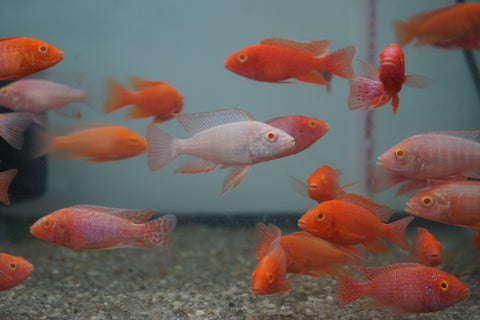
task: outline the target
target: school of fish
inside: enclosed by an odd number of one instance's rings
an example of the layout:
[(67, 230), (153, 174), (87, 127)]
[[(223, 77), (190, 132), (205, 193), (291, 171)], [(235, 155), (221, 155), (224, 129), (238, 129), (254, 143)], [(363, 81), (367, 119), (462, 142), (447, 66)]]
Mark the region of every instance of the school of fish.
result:
[[(298, 219), (298, 232), (284, 235), (277, 226), (258, 223), (255, 229), (257, 266), (251, 274), (252, 292), (258, 296), (290, 291), (296, 279), (302, 276), (331, 276), (337, 278), (336, 297), (338, 304), (347, 305), (362, 297), (373, 299), (367, 307), (388, 309), (392, 313), (423, 313), (445, 309), (469, 297), (469, 288), (455, 276), (435, 268), (442, 263), (442, 245), (428, 229), (419, 227), (410, 245), (405, 232), (408, 225), (416, 217), (450, 225), (467, 227), (473, 230), (472, 243), (480, 252), (480, 171), (480, 130), (439, 130), (406, 137), (380, 155), (374, 173), (374, 190), (379, 192), (401, 183), (397, 195), (409, 195), (405, 210), (410, 216), (392, 220), (393, 209), (360, 195), (344, 191), (358, 181), (340, 186), (341, 169), (325, 164), (313, 169), (305, 181), (292, 177), (292, 187), (317, 203)], [(221, 189), (222, 194), (238, 186), (248, 175), (255, 164), (295, 155), (309, 148), (329, 131), (328, 123), (320, 119), (303, 115), (277, 116), (265, 121), (256, 120), (248, 111), (235, 108), (184, 114), (183, 94), (168, 82), (129, 76), (131, 91), (114, 78), (105, 78), (105, 99), (100, 110), (107, 115), (130, 105), (125, 115), (128, 119), (151, 118), (145, 137), (123, 126), (105, 123), (78, 123), (49, 129), (43, 113), (51, 111), (79, 122), (81, 111), (76, 104), (96, 105), (92, 88), (77, 88), (45, 79), (36, 79), (34, 74), (63, 61), (64, 53), (52, 45), (38, 39), (23, 37), (0, 38), (0, 80), (17, 80), (0, 89), (0, 104), (13, 112), (0, 114), (0, 135), (14, 150), (24, 149), (24, 132), (30, 129), (34, 136), (29, 151), (31, 159), (51, 153), (67, 159), (83, 158), (91, 162), (120, 161), (147, 152), (147, 165), (151, 171), (160, 170), (181, 155), (191, 155), (190, 160), (176, 168), (175, 173), (197, 173), (211, 171), (218, 167), (228, 170)], [(426, 76), (406, 75), (406, 58), (402, 48), (416, 38), (415, 46), (431, 45), (443, 49), (480, 49), (480, 3), (462, 3), (432, 10), (410, 17), (407, 22), (393, 21), (397, 41), (380, 50), (378, 68), (361, 61), (364, 76), (355, 75), (352, 66), (355, 48), (351, 46), (329, 51), (330, 40), (302, 42), (281, 38), (267, 38), (234, 52), (223, 61), (224, 69), (248, 79), (275, 84), (301, 82), (326, 86), (328, 92), (333, 75), (348, 80), (350, 90), (346, 105), (351, 110), (361, 109), (372, 110), (391, 102), (394, 114), (401, 111), (399, 94), (403, 85), (420, 88), (434, 85), (434, 81)], [(31, 234), (44, 241), (76, 250), (139, 248), (169, 249), (173, 245), (172, 236), (177, 221), (174, 214), (153, 218), (153, 210), (104, 207), (89, 204), (73, 205), (42, 216), (30, 228)], [(10, 289), (28, 278), (34, 270), (33, 265), (21, 257), (0, 253), (0, 290)], [(380, 266), (368, 266), (368, 256), (371, 251), (381, 254), (390, 250), (386, 239), (408, 253), (403, 262)], [(0, 172), (0, 203), (10, 205), (8, 189), (17, 172), (16, 167)], [(182, 139), (174, 137), (161, 128), (162, 123), (174, 118), (191, 137)], [(355, 280), (355, 275), (363, 275), (364, 281)]]

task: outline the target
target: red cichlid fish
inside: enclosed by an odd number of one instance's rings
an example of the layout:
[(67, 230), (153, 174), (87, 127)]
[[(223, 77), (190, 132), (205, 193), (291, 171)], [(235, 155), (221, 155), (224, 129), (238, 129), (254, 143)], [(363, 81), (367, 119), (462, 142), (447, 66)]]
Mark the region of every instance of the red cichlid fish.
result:
[(0, 80), (13, 80), (33, 74), (50, 67), (62, 61), (64, 57), (63, 52), (52, 45), (37, 39), (24, 37), (8, 37), (4, 38), (0, 38)]
[(398, 44), (393, 43), (388, 46), (383, 48), (379, 56), (380, 64), (378, 69), (364, 62), (360, 61), (367, 77), (355, 76), (349, 79), (350, 89), (348, 103), (349, 109), (355, 110), (363, 107), (366, 110), (377, 108), (391, 101), (393, 108), (393, 113), (396, 114), (399, 104), (399, 99), (398, 94), (401, 90), (403, 85), (421, 88), (425, 88), (431, 85), (433, 81), (427, 77), (416, 75), (405, 75), (404, 53)]
[(353, 70), (351, 66), (351, 62), (355, 52), (355, 48), (351, 46), (341, 49), (331, 53), (328, 50), (329, 40), (324, 40), (314, 41), (306, 43), (293, 41), (280, 38), (264, 39), (261, 43), (249, 46), (238, 51), (229, 56), (224, 62), (224, 67), (229, 70), (244, 77), (259, 81), (270, 82), (283, 82), (288, 79), (293, 78), (300, 81), (329, 86), (329, 73), (346, 78), (353, 76)]
[(386, 150), (383, 154), (379, 156), (377, 164), (381, 167), (396, 174), (399, 174), (407, 178), (423, 180), (428, 179), (441, 179), (454, 177), (461, 178), (469, 177), (479, 179), (480, 177), (480, 129), (475, 130), (466, 130), (434, 131), (412, 136), (403, 140)]
[(177, 169), (175, 173), (195, 173), (211, 171), (221, 164), (223, 168), (231, 168), (224, 181), (222, 189), (222, 195), (232, 187), (236, 187), (249, 173), (254, 164), (278, 158), (290, 150), (295, 148), (295, 139), (282, 130), (262, 122), (254, 121), (251, 115), (243, 110), (235, 109), (228, 109), (212, 112), (207, 112), (192, 114), (181, 113), (175, 117), (192, 138), (178, 139), (151, 124), (147, 126), (148, 164), (150, 170), (155, 171), (165, 166), (179, 155), (187, 153), (196, 157)]
[(98, 123), (84, 123), (86, 124), (72, 125), (63, 127), (68, 132), (66, 135), (56, 136), (50, 133), (44, 132), (38, 134), (38, 140), (35, 144), (33, 154), (37, 157), (53, 151), (59, 151), (59, 156), (72, 159), (81, 158), (89, 158), (88, 162), (105, 162), (123, 159), (135, 156), (142, 153), (146, 150), (147, 146), (146, 140), (142, 136), (127, 128), (114, 125)]
[(326, 201), (307, 211), (298, 221), (298, 226), (303, 230), (323, 239), (331, 242), (336, 245), (349, 245), (362, 244), (373, 251), (382, 252), (388, 251), (388, 247), (384, 240), (378, 238), (387, 238), (399, 247), (405, 250), (409, 250), (409, 245), (405, 235), (405, 231), (407, 226), (414, 217), (407, 217), (388, 224), (381, 222), (388, 220), (393, 212), (393, 210), (385, 206), (375, 203), (368, 199), (356, 194), (346, 194), (338, 197), (334, 200)]
[(10, 169), (2, 172), (0, 172), (0, 202), (5, 203), (3, 204), (8, 205), (10, 204), (10, 200), (8, 194), (8, 189), (10, 185), (11, 182), (16, 175), (18, 170), (14, 169)]
[(114, 248), (155, 247), (168, 249), (172, 242), (170, 236), (176, 225), (176, 217), (172, 215), (163, 216), (147, 222), (154, 212), (153, 210), (128, 209), (112, 208), (87, 205), (76, 205), (55, 211), (37, 220), (30, 228), (31, 234), (43, 240), (73, 249), (110, 249)]
[(442, 261), (442, 252), (441, 254), (442, 247), (441, 243), (425, 228), (417, 228), (417, 234), (414, 238), (411, 246), (410, 255), (413, 260), (419, 263), (429, 266), (435, 266), (439, 265)]
[(408, 22), (404, 22), (396, 20), (392, 24), (396, 35), (397, 41), (403, 48), (415, 38), (418, 38), (414, 46), (432, 45), (444, 48), (480, 49), (479, 43), (480, 39), (480, 3), (473, 2), (471, 3), (459, 3), (431, 10), (428, 10), (408, 18)]
[(29, 277), (34, 270), (33, 265), (23, 258), (3, 253), (0, 253), (0, 291), (6, 290), (15, 286), (22, 282)]
[(159, 123), (171, 119), (175, 114), (180, 113), (183, 107), (183, 97), (181, 93), (176, 90), (173, 86), (164, 81), (153, 81), (131, 76), (129, 80), (132, 86), (136, 91), (132, 92), (123, 87), (122, 85), (111, 78), (106, 79), (105, 84), (107, 96), (104, 103), (104, 113), (110, 113), (127, 105), (134, 105), (125, 116), (128, 118), (144, 118), (154, 116), (153, 123)]
[(337, 277), (336, 297), (339, 304), (346, 305), (362, 297), (370, 297), (374, 299), (366, 308), (385, 308), (396, 314), (423, 313), (441, 310), (451, 306), (467, 298), (470, 294), (468, 287), (456, 277), (435, 268), (415, 263), (401, 263), (375, 267), (362, 267), (358, 268), (367, 281), (363, 282), (353, 280), (344, 275)]
[(427, 190), (420, 192), (411, 198), (406, 204), (405, 211), (413, 215), (426, 219), (451, 225), (457, 225), (466, 226), (472, 228), (480, 228), (480, 182), (476, 181), (460, 181), (458, 182), (448, 182), (442, 183)]

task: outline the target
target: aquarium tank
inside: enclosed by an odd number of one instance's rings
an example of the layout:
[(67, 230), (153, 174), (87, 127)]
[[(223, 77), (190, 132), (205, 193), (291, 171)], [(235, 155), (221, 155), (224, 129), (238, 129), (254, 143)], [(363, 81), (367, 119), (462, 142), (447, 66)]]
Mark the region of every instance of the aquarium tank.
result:
[(477, 268), (479, 263), (480, 157), (480, 78), (479, 69), (480, 3), (472, 1), (378, 1), (374, 0), (304, 1), (90, 1), (5, 1), (0, 4), (0, 271), (0, 319), (478, 319)]

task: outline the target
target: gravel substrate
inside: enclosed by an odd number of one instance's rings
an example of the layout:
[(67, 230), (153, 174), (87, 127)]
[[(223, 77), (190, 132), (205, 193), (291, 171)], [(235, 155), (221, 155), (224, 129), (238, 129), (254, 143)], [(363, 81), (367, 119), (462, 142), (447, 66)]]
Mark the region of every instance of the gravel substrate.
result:
[[(292, 282), (292, 291), (268, 296), (257, 296), (251, 292), (250, 275), (256, 265), (253, 229), (209, 227), (203, 225), (177, 226), (174, 234), (175, 244), (170, 251), (143, 249), (132, 249), (92, 251), (75, 251), (43, 242), (30, 236), (20, 243), (0, 243), (0, 252), (22, 256), (34, 264), (35, 270), (31, 277), (14, 288), (0, 293), (0, 320), (53, 319), (222, 319), (384, 319), (480, 319), (478, 287), (479, 282), (478, 270), (479, 258), (467, 235), (444, 234), (440, 239), (444, 245), (444, 254), (449, 255), (441, 266), (444, 271), (454, 274), (470, 287), (471, 296), (461, 303), (442, 311), (427, 314), (406, 316), (390, 315), (386, 311), (361, 309), (362, 301), (343, 307), (337, 304), (334, 296), (335, 278), (330, 276), (318, 278), (302, 277)], [(393, 247), (388, 254), (372, 256), (370, 260), (372, 264), (386, 264), (400, 262), (405, 253)], [(285, 235), (291, 231), (283, 231)]]

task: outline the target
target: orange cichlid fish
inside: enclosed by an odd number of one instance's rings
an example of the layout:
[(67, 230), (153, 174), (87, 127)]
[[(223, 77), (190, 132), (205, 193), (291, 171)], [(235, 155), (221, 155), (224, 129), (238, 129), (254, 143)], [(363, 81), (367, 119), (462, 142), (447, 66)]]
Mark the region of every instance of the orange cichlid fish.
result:
[(29, 277), (34, 270), (33, 265), (23, 258), (3, 253), (0, 253), (0, 291), (6, 290), (11, 288), (17, 285), (22, 282)]
[(8, 194), (8, 189), (12, 180), (13, 180), (17, 173), (17, 169), (12, 169), (1, 172), (0, 173), (0, 202), (5, 203), (3, 204), (8, 205), (10, 204), (10, 200)]
[(400, 314), (433, 312), (447, 308), (467, 298), (470, 294), (468, 287), (456, 277), (435, 268), (415, 263), (401, 263), (375, 267), (359, 267), (358, 269), (368, 281), (360, 282), (341, 274), (337, 279), (336, 296), (339, 304), (346, 305), (362, 297), (369, 297), (375, 300), (365, 307), (370, 308), (386, 308), (392, 313)]
[(418, 38), (414, 46), (432, 45), (444, 48), (480, 49), (479, 43), (480, 39), (480, 3), (476, 2), (470, 3), (459, 3), (431, 10), (428, 10), (408, 18), (407, 22), (397, 20), (392, 23), (396, 35), (397, 41), (403, 48), (415, 38)]
[(366, 110), (377, 108), (391, 101), (393, 108), (393, 113), (396, 114), (399, 104), (399, 99), (398, 94), (401, 90), (404, 84), (411, 87), (426, 88), (434, 82), (429, 78), (417, 75), (405, 75), (405, 71), (404, 52), (397, 43), (393, 43), (388, 46), (383, 48), (379, 56), (380, 64), (378, 69), (364, 62), (360, 61), (367, 77), (355, 76), (349, 79), (350, 89), (348, 101), (348, 106), (352, 111), (363, 107)]
[(340, 196), (333, 200), (326, 201), (307, 211), (298, 221), (298, 226), (303, 230), (323, 239), (339, 245), (349, 245), (362, 244), (373, 251), (382, 252), (388, 251), (388, 247), (384, 240), (378, 238), (387, 238), (399, 247), (405, 250), (409, 250), (409, 245), (405, 235), (405, 231), (407, 226), (414, 217), (407, 217), (388, 224), (381, 221), (387, 221), (393, 212), (393, 210), (385, 206), (375, 203), (368, 199), (356, 194), (346, 194)]
[(353, 76), (353, 70), (351, 66), (351, 62), (355, 52), (355, 48), (351, 46), (330, 53), (328, 49), (329, 41), (325, 40), (314, 41), (306, 43), (279, 38), (268, 38), (257, 44), (249, 46), (238, 51), (229, 56), (224, 62), (224, 67), (229, 70), (244, 77), (259, 81), (270, 82), (284, 82), (288, 79), (293, 78), (300, 81), (329, 86), (329, 73), (346, 78)]
[(33, 74), (50, 67), (62, 61), (64, 57), (63, 52), (52, 45), (37, 39), (24, 37), (7, 37), (5, 38), (0, 38), (0, 80), (11, 80), (21, 78)]
[(153, 116), (153, 123), (159, 123), (171, 119), (174, 115), (181, 112), (183, 107), (183, 97), (181, 93), (176, 90), (173, 86), (164, 81), (157, 80), (153, 81), (131, 76), (129, 80), (132, 86), (136, 91), (129, 91), (120, 84), (111, 78), (106, 79), (105, 83), (106, 91), (106, 98), (104, 104), (104, 113), (110, 113), (127, 105), (133, 105), (125, 116), (128, 118), (145, 118)]
[(414, 238), (411, 246), (410, 255), (413, 260), (419, 263), (429, 266), (435, 266), (439, 265), (442, 261), (442, 252), (441, 254), (442, 247), (441, 243), (425, 228), (417, 228), (417, 234)]
[(426, 219), (451, 225), (457, 225), (466, 226), (472, 228), (480, 228), (480, 182), (476, 181), (460, 181), (456, 182), (443, 182), (427, 190), (420, 192), (411, 198), (406, 204), (405, 211), (413, 215)]
[(72, 249), (103, 249), (144, 247), (145, 248), (155, 247), (168, 249), (172, 243), (171, 234), (176, 225), (176, 217), (172, 215), (163, 216), (147, 222), (154, 212), (153, 210), (112, 208), (88, 205), (76, 205), (55, 211), (37, 220), (30, 228), (31, 234), (43, 240)]
[(129, 129), (121, 126), (99, 123), (86, 123), (84, 124), (72, 125), (61, 127), (69, 133), (65, 135), (56, 136), (50, 133), (46, 132), (39, 133), (34, 148), (34, 158), (53, 151), (62, 151), (58, 153), (62, 157), (74, 159), (79, 158), (89, 158), (88, 162), (104, 162), (118, 160), (132, 157), (145, 152), (147, 145), (144, 137)]

